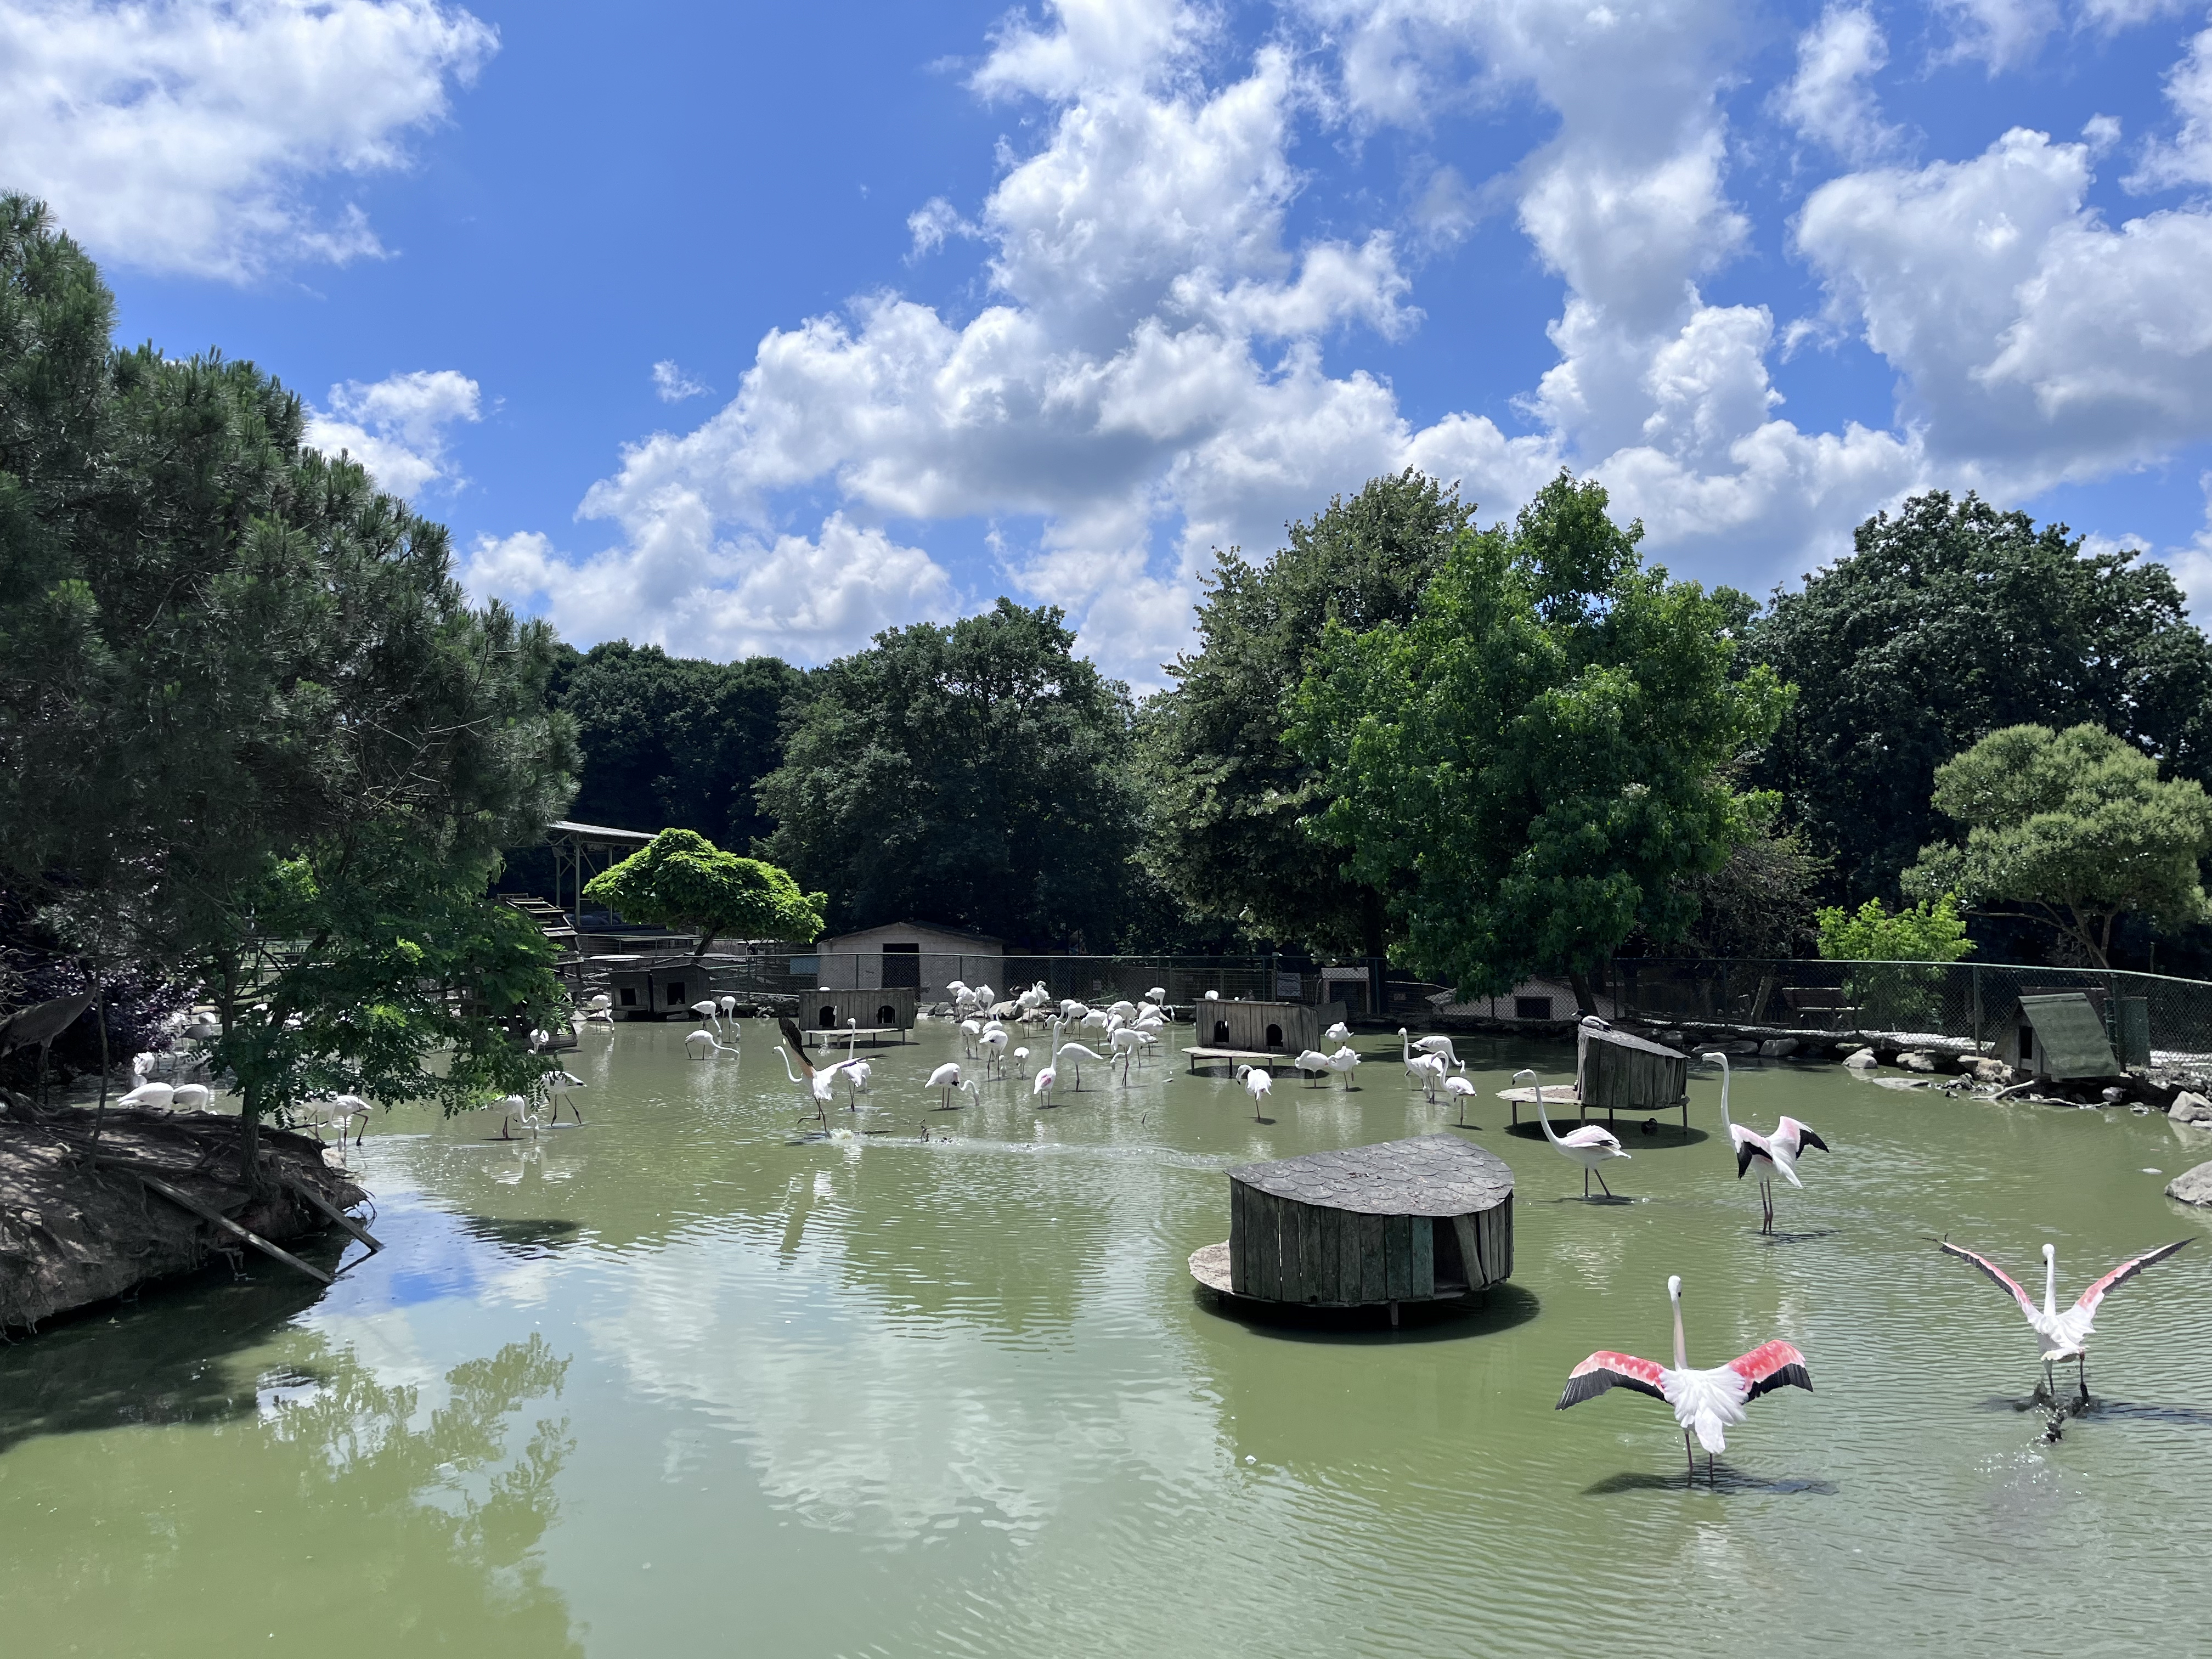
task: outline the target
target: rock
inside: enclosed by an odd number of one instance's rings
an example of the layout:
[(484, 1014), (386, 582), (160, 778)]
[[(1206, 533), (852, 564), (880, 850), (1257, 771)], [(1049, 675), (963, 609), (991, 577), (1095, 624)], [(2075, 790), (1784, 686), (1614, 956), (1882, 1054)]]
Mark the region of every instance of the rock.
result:
[(1899, 1054), (1897, 1064), (1905, 1069), (1930, 1074), (1938, 1069), (1936, 1056), (1925, 1051), (1908, 1051)]
[(2201, 1094), (2185, 1091), (2177, 1095), (2168, 1109), (2169, 1119), (2181, 1122), (2212, 1126), (2212, 1102)]
[(2165, 1190), (2167, 1196), (2191, 1205), (2212, 1206), (2212, 1161), (2191, 1168), (2168, 1183)]
[(1855, 1050), (1846, 1056), (1842, 1063), (1848, 1068), (1857, 1070), (1871, 1069), (1878, 1064), (1877, 1056), (1872, 1048), (1863, 1048)]
[(2013, 1069), (2004, 1062), (1993, 1057), (1985, 1056), (1974, 1059), (1969, 1063), (1969, 1071), (1978, 1083), (2004, 1085), (2011, 1084), (2014, 1079)]
[(2101, 1097), (2107, 1104), (2118, 1104), (2128, 1099), (2128, 1091), (2117, 1086), (2109, 1086), (2101, 1091)]
[(1799, 1048), (1798, 1039), (1784, 1037), (1761, 1042), (1758, 1046), (1758, 1054), (1763, 1058), (1784, 1058), (1794, 1054)]
[(1731, 1056), (1755, 1056), (1760, 1052), (1760, 1044), (1755, 1041), (1747, 1040), (1735, 1040), (1717, 1046)]

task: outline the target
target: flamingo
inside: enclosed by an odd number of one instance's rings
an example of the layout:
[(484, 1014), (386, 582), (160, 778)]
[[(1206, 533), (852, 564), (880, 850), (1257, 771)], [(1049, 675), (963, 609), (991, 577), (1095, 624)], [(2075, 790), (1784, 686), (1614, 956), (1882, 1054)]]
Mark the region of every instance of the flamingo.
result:
[[(1409, 1051), (1441, 1057), (1454, 1069), (1463, 1071), (1467, 1068), (1457, 1058), (1452, 1040), (1448, 1035), (1432, 1034), (1410, 1042)], [(1399, 1028), (1402, 1048), (1407, 1048), (1408, 1033), (1406, 1028)]]
[(712, 1022), (720, 1030), (720, 1006), (713, 998), (707, 998), (690, 1005), (690, 1012), (703, 1022)]
[(1324, 1034), (1328, 1040), (1340, 1043), (1348, 1042), (1352, 1035), (1351, 1029), (1342, 1020), (1334, 1024)]
[(1294, 1066), (1307, 1077), (1309, 1086), (1317, 1085), (1322, 1074), (1333, 1069), (1332, 1056), (1310, 1049), (1300, 1053), (1293, 1061)]
[(1351, 1086), (1349, 1080), (1350, 1075), (1361, 1063), (1361, 1058), (1357, 1052), (1347, 1046), (1341, 1046), (1327, 1058), (1328, 1067), (1344, 1079), (1343, 1086), (1347, 1089)]
[(718, 1011), (724, 1020), (733, 1020), (738, 1000), (733, 994), (724, 994), (716, 999)]
[(740, 1051), (735, 1047), (722, 1045), (713, 1032), (702, 1027), (686, 1034), (684, 1043), (690, 1058), (696, 1060), (706, 1059), (709, 1051), (720, 1053), (736, 1054)]
[(348, 1093), (335, 1097), (326, 1109), (326, 1120), (336, 1125), (341, 1146), (345, 1143), (348, 1123), (356, 1123), (355, 1144), (359, 1145), (372, 1109), (368, 1103), (357, 1095)]
[(961, 1066), (956, 1062), (948, 1062), (939, 1066), (930, 1074), (926, 1086), (938, 1091), (941, 1096), (938, 1110), (957, 1109), (951, 1104), (951, 1095), (963, 1089), (980, 1100), (980, 1085), (973, 1079), (963, 1079)]
[[(826, 1107), (834, 1098), (834, 1084), (837, 1073), (847, 1067), (848, 1062), (841, 1060), (817, 1070), (805, 1054), (800, 1030), (788, 1015), (779, 1017), (779, 1025), (789, 1048), (779, 1047), (789, 1080), (809, 1086), (812, 1105), (826, 1124)], [(793, 1054), (805, 1074), (793, 1069)]]
[(1048, 1066), (1039, 1068), (1033, 1079), (1032, 1099), (1044, 1096), (1043, 1105), (1048, 1108), (1057, 1103), (1050, 1097), (1056, 1084), (1056, 1071), (1053, 1066)]
[(489, 1103), (489, 1109), (501, 1110), (503, 1119), (500, 1139), (514, 1139), (511, 1131), (517, 1116), (528, 1121), (529, 1103), (522, 1095), (508, 1094)]
[(857, 1110), (857, 1096), (862, 1092), (871, 1092), (872, 1066), (868, 1060), (849, 1058), (841, 1064), (840, 1069), (848, 1086), (848, 1110)]
[(557, 1068), (546, 1075), (544, 1082), (552, 1106), (551, 1121), (557, 1123), (559, 1109), (565, 1103), (574, 1116), (579, 1126), (583, 1122), (580, 1109), (569, 1096), (570, 1091), (588, 1086), (584, 1081), (562, 1069)]
[(1596, 1173), (1600, 1186), (1608, 1199), (1613, 1197), (1599, 1168), (1610, 1158), (1629, 1158), (1616, 1136), (1601, 1126), (1585, 1123), (1563, 1138), (1552, 1129), (1545, 1109), (1543, 1089), (1534, 1071), (1524, 1070), (1515, 1073), (1513, 1080), (1516, 1086), (1523, 1077), (1536, 1085), (1535, 1093), (1540, 1122), (1546, 1138), (1560, 1154), (1582, 1165), (1584, 1171), (1584, 1200), (1590, 1198), (1588, 1189), (1591, 1176)]
[(978, 1057), (978, 1043), (983, 1030), (981, 1021), (971, 1018), (960, 1021), (958, 1028), (963, 1036), (965, 1057), (971, 1059)]
[(1165, 987), (1155, 987), (1146, 990), (1146, 998), (1148, 1002), (1164, 1006), (1167, 1000), (1167, 992)]
[(1008, 1033), (1002, 1025), (994, 1025), (985, 1030), (978, 1040), (986, 1051), (987, 1075), (994, 1074), (1004, 1055), (1010, 1040)]
[(1771, 1182), (1778, 1170), (1794, 1186), (1803, 1187), (1796, 1170), (1796, 1158), (1806, 1146), (1829, 1151), (1826, 1142), (1808, 1126), (1787, 1115), (1781, 1118), (1772, 1136), (1763, 1136), (1731, 1122), (1728, 1108), (1731, 1073), (1727, 1054), (1716, 1050), (1701, 1056), (1720, 1063), (1723, 1078), (1720, 1109), (1724, 1127), (1735, 1149), (1739, 1180), (1749, 1170), (1758, 1171), (1763, 1206), (1761, 1234), (1771, 1234), (1774, 1217)]
[(1405, 1070), (1423, 1089), (1425, 1098), (1432, 1103), (1437, 1097), (1437, 1087), (1446, 1074), (1446, 1063), (1441, 1056), (1430, 1054), (1408, 1055), (1404, 1063)]
[(2094, 1330), (2094, 1316), (2106, 1293), (2151, 1265), (2173, 1254), (2191, 1241), (2185, 1238), (2125, 1260), (2087, 1288), (2072, 1306), (2061, 1313), (2056, 1304), (2056, 1247), (2047, 1243), (2042, 1248), (2047, 1273), (2044, 1304), (2039, 1310), (2025, 1289), (1986, 1257), (1944, 1240), (1940, 1244), (1944, 1252), (1968, 1261), (2013, 1296), (2030, 1327), (2038, 1334), (2045, 1375), (2045, 1396), (2056, 1401), (2051, 1376), (2053, 1364), (2071, 1358), (2078, 1362), (2077, 1377), (2081, 1399), (2087, 1401), (2086, 1366), (2087, 1340)]
[(1236, 1068), (1235, 1076), (1237, 1080), (1255, 1100), (1255, 1121), (1260, 1121), (1261, 1109), (1272, 1090), (1273, 1074), (1264, 1066), (1241, 1065)]
[(1466, 1077), (1455, 1075), (1445, 1078), (1443, 1086), (1447, 1094), (1459, 1102), (1459, 1127), (1466, 1127), (1465, 1114), (1468, 1102), (1477, 1094), (1476, 1084)]
[(177, 1086), (173, 1091), (172, 1109), (179, 1111), (195, 1111), (207, 1109), (212, 1098), (211, 1090), (206, 1085), (190, 1084)]
[(1724, 1429), (1744, 1420), (1746, 1406), (1751, 1400), (1786, 1384), (1813, 1391), (1802, 1353), (1784, 1340), (1772, 1340), (1720, 1367), (1694, 1370), (1688, 1366), (1680, 1308), (1681, 1279), (1672, 1275), (1667, 1284), (1674, 1316), (1674, 1365), (1671, 1370), (1647, 1360), (1610, 1351), (1596, 1351), (1574, 1368), (1555, 1408), (1561, 1411), (1620, 1385), (1661, 1399), (1672, 1407), (1683, 1432), (1690, 1474), (1695, 1474), (1691, 1435), (1707, 1450), (1709, 1479), (1714, 1454), (1725, 1449)]
[(1025, 1045), (1012, 1048), (1010, 1056), (1013, 1062), (1018, 1078), (1028, 1077), (1027, 1063), (1031, 1052)]
[(1097, 1065), (1108, 1065), (1106, 1058), (1082, 1043), (1070, 1042), (1058, 1045), (1054, 1055), (1055, 1068), (1060, 1059), (1071, 1055), (1074, 1056), (1073, 1087), (1080, 1092), (1080, 1064), (1086, 1060)]
[(173, 1107), (175, 1091), (172, 1085), (157, 1082), (143, 1082), (118, 1098), (118, 1106), (136, 1107), (166, 1111)]

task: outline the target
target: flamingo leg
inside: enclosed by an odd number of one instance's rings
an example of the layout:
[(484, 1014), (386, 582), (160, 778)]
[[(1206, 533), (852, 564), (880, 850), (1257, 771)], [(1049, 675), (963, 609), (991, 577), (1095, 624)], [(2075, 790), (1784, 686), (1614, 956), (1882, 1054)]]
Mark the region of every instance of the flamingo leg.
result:
[(1589, 1199), (1589, 1187), (1592, 1171), (1586, 1167), (1584, 1174), (1584, 1188), (1583, 1196), (1586, 1201)]
[(1609, 1187), (1606, 1182), (1601, 1171), (1595, 1171), (1600, 1186), (1605, 1195), (1609, 1199), (1613, 1196), (1610, 1192)]
[(2086, 1351), (2077, 1357), (2077, 1375), (2080, 1402), (2086, 1404), (2089, 1398), (2086, 1378)]
[(1694, 1453), (1692, 1448), (1689, 1432), (1686, 1429), (1684, 1435), (1686, 1471), (1686, 1484), (1694, 1480)]

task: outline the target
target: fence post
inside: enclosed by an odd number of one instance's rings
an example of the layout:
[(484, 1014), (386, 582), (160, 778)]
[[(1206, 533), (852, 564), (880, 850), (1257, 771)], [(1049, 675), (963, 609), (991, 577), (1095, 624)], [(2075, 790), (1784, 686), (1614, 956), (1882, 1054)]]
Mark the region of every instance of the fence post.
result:
[(1976, 1052), (1978, 1055), (1982, 1048), (1982, 1003), (1979, 964), (1970, 964), (1970, 992), (1972, 1036)]

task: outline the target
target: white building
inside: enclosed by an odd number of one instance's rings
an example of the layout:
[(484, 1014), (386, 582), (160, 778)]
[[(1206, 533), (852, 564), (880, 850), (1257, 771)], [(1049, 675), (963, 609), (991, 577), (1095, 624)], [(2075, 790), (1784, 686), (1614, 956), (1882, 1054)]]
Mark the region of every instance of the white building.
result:
[(945, 987), (956, 979), (971, 986), (988, 983), (1004, 993), (1004, 941), (994, 937), (938, 925), (902, 921), (817, 939), (817, 984), (823, 990), (914, 987), (926, 1000), (944, 996)]

